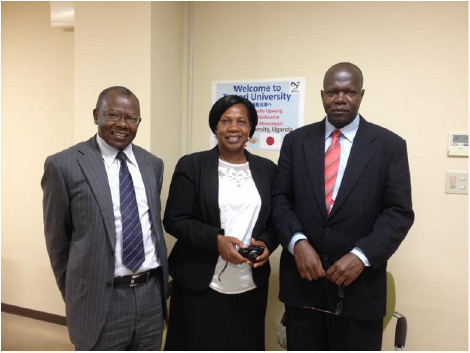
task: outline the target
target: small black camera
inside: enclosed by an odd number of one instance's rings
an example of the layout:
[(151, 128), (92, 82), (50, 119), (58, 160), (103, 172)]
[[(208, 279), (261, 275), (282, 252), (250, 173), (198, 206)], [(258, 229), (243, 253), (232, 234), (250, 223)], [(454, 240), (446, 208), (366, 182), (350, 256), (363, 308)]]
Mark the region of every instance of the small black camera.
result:
[(257, 262), (256, 258), (261, 255), (264, 251), (264, 247), (262, 246), (251, 246), (251, 245), (245, 248), (240, 248), (238, 251), (243, 257), (248, 259), (249, 260), (253, 263)]

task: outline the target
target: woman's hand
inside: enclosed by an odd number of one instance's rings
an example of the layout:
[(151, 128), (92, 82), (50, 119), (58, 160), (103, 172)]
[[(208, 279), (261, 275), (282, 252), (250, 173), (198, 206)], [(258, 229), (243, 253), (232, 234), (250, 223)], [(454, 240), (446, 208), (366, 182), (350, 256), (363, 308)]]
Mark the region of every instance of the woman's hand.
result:
[(262, 254), (256, 258), (258, 262), (254, 263), (249, 262), (251, 266), (252, 265), (255, 268), (262, 266), (267, 262), (270, 254), (268, 249), (266, 245), (263, 241), (259, 240), (255, 240), (254, 238), (251, 238), (251, 245), (256, 246), (260, 246), (264, 247), (264, 250)]
[(229, 236), (225, 236), (218, 234), (217, 237), (217, 241), (218, 251), (222, 258), (224, 260), (237, 265), (244, 263), (250, 264), (250, 261), (239, 254), (235, 247), (236, 246), (242, 248), (246, 247), (240, 240), (234, 237)]

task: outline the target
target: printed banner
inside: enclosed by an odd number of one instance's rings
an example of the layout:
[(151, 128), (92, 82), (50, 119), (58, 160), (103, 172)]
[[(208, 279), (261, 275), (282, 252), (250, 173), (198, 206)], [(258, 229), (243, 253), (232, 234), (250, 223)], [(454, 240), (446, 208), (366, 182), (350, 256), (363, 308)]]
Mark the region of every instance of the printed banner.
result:
[[(241, 81), (216, 81), (212, 82), (212, 104), (225, 95), (234, 94), (245, 97), (252, 102), (256, 109), (258, 114), (258, 124), (254, 135), (247, 144), (247, 149), (258, 150), (280, 150), (284, 136), (288, 133), (303, 125), (304, 117), (305, 86), (306, 82), (305, 78), (290, 78), (288, 79), (273, 79)], [(210, 140), (211, 148), (217, 144), (217, 141), (212, 134)]]

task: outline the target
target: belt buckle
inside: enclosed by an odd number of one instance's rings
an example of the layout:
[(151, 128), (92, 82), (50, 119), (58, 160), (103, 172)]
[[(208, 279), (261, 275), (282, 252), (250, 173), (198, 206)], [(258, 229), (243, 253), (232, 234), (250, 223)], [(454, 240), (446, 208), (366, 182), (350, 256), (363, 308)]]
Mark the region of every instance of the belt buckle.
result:
[(135, 283), (135, 279), (139, 277), (139, 275), (132, 275), (130, 285), (130, 287), (134, 287), (138, 285)]
[(135, 280), (139, 278), (144, 275), (147, 275), (147, 278), (145, 283), (148, 282), (149, 276), (149, 271), (143, 273), (135, 275), (132, 275), (130, 285), (130, 287), (134, 287), (140, 285), (137, 283), (135, 283)]

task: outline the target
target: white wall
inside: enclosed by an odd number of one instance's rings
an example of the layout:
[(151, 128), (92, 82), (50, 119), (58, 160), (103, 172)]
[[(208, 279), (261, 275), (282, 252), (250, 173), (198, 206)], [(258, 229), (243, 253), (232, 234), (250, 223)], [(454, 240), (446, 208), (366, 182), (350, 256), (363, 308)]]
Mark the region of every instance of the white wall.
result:
[[(186, 90), (184, 74), (187, 63), (184, 53), (187, 46), (184, 41), (185, 27), (185, 4), (181, 2), (177, 3), (171, 2), (154, 2), (151, 7), (152, 15), (151, 54), (152, 58), (151, 79), (151, 109), (152, 113), (150, 134), (151, 138), (151, 150), (164, 160), (164, 177), (161, 198), (166, 201), (172, 174), (177, 161), (181, 155), (182, 144), (186, 136), (183, 126), (184, 99)], [(175, 241), (172, 236), (166, 236), (166, 241), (170, 250)]]
[(56, 285), (50, 266), (45, 246), (42, 217), (42, 196), (40, 181), (46, 156), (66, 148), (73, 143), (74, 131), (74, 59), (73, 55), (74, 39), (73, 32), (50, 27), (49, 3), (33, 2), (35, 3), (2, 2), (2, 159), (2, 217), (1, 221), (2, 239), (2, 302), (57, 314), (64, 314), (62, 299)]
[(150, 111), (151, 99), (151, 2), (126, 2), (75, 2), (75, 37), (74, 54), (75, 62), (74, 69), (75, 77), (74, 81), (75, 95), (75, 142), (87, 139), (96, 133), (97, 129), (93, 122), (92, 110), (95, 106), (99, 94), (103, 89), (111, 86), (120, 85), (129, 88), (139, 98), (142, 121), (135, 142), (146, 149), (150, 149), (150, 135), (151, 115)]
[[(306, 76), (305, 123), (318, 122), (324, 115), (319, 93), (324, 73), (329, 66), (340, 61), (351, 61), (363, 68), (366, 91), (361, 110), (366, 119), (395, 131), (408, 141), (416, 221), (407, 238), (388, 264), (396, 279), (398, 310), (408, 317), (408, 350), (466, 350), (468, 346), (468, 196), (444, 194), (444, 177), (447, 170), (467, 170), (468, 159), (450, 158), (445, 155), (448, 131), (466, 131), (468, 110), (468, 25), (467, 4), (462, 2), (205, 2), (181, 3), (77, 2), (75, 32), (50, 27), (48, 2), (2, 2), (2, 302), (63, 315), (63, 304), (53, 278), (44, 244), (40, 181), (45, 157), (88, 137), (96, 131), (91, 114), (99, 92), (108, 85), (126, 85), (138, 95), (144, 120), (135, 142), (164, 158), (166, 168), (162, 200), (164, 204), (176, 160), (188, 151), (207, 150), (209, 131), (207, 118), (211, 103), (211, 81)], [(275, 331), (283, 309), (277, 298), (279, 250), (274, 255), (267, 318), (267, 349), (276, 350)], [(392, 349), (392, 329), (385, 331), (384, 349)], [(277, 162), (279, 152), (260, 153)], [(189, 36), (190, 23), (194, 23), (193, 37)], [(186, 105), (192, 93), (193, 105)]]

